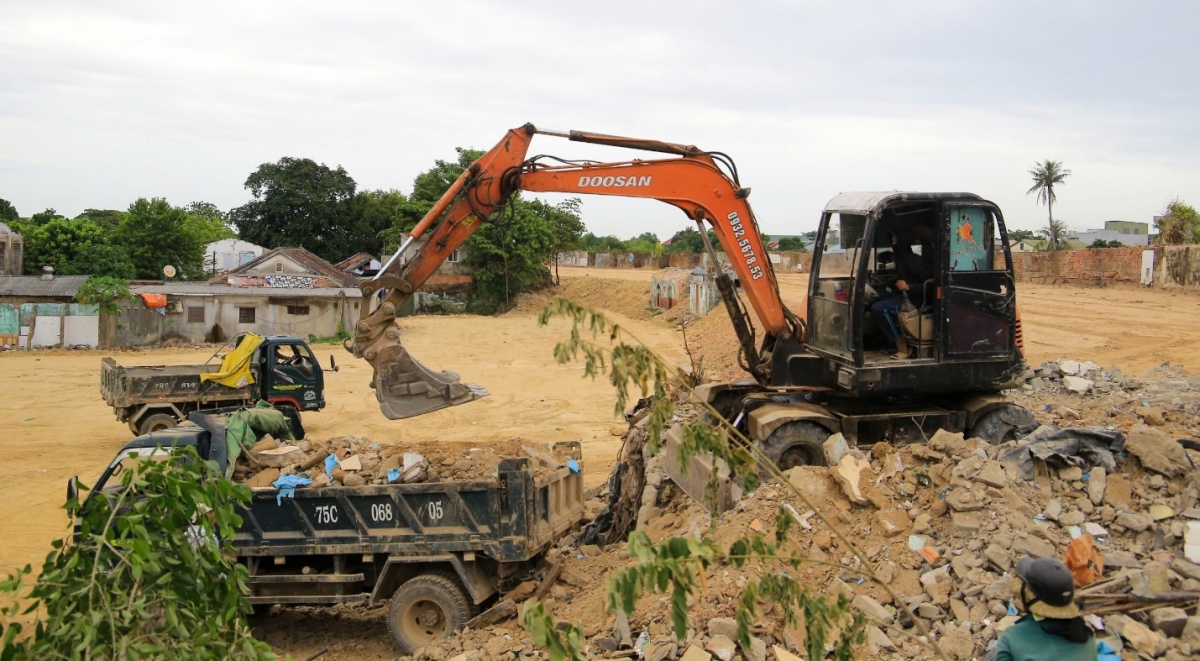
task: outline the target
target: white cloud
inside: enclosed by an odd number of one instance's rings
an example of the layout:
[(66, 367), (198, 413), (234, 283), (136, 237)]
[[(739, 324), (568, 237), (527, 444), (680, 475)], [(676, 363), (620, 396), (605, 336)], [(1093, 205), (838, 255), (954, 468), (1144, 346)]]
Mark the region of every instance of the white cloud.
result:
[[(202, 198), (229, 208), (245, 201), (244, 178), (259, 164), (288, 154), (344, 166), (362, 187), (408, 189), (414, 176), (459, 146), (490, 147), (511, 127), (525, 123), (664, 139), (725, 151), (736, 159), (764, 231), (781, 234), (810, 229), (825, 201), (841, 190), (885, 188), (968, 190), (998, 201), (1015, 227), (1039, 227), (1045, 214), (1026, 193), (1029, 167), (1040, 158), (1061, 159), (1075, 173), (1060, 193), (1059, 214), (1080, 228), (1114, 218), (1146, 220), (1176, 194), (1199, 204), (1196, 47), (1187, 31), (1200, 13), (1189, 4), (1061, 3), (800, 3), (610, 2), (599, 3), (528, 2), (222, 3), (6, 3), (0, 31), (0, 194), (27, 214), (49, 206), (73, 215), (86, 207), (122, 208), (138, 196), (164, 196), (179, 204)], [(594, 231), (629, 236), (650, 228), (664, 238), (690, 223), (673, 209), (645, 201), (586, 198), (585, 219)], [(538, 137), (532, 150), (569, 157), (624, 158), (620, 151)]]

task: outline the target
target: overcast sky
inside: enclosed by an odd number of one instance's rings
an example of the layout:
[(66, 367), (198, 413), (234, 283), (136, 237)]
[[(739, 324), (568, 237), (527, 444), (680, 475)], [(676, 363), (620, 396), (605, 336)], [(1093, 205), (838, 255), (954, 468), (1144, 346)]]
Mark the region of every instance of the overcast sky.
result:
[[(646, 0), (515, 2), (71, 2), (4, 0), (0, 5), (0, 194), (26, 216), (50, 206), (71, 217), (86, 208), (125, 208), (137, 197), (163, 196), (176, 205), (206, 199), (227, 210), (249, 199), (242, 183), (259, 164), (291, 155), (345, 167), (361, 188), (411, 189), (412, 178), (460, 145), (488, 149), (510, 128), (529, 122), (548, 128), (586, 130), (688, 143), (734, 156), (764, 232), (785, 235), (814, 229), (822, 205), (839, 191), (891, 189), (970, 190), (1001, 204), (1011, 227), (1040, 229), (1046, 214), (1026, 192), (1035, 160), (1060, 159), (1074, 173), (1060, 190), (1056, 214), (1077, 230), (1115, 219), (1147, 221), (1175, 196), (1200, 206), (1200, 2), (950, 2), (658, 2)], [(664, 239), (690, 223), (675, 209), (652, 201), (584, 198), (584, 220), (593, 232), (627, 237), (650, 229)], [(531, 151), (579, 158), (628, 159), (631, 153), (539, 136)]]

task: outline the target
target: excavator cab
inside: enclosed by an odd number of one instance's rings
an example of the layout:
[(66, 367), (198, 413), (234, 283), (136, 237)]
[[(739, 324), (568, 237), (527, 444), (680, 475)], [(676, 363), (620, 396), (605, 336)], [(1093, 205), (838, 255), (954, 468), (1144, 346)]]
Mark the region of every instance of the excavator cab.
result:
[(807, 350), (777, 354), (776, 385), (817, 388), (847, 395), (868, 396), (932, 393), (960, 390), (1000, 390), (1021, 374), (1024, 365), (1012, 267), (1002, 213), (996, 205), (971, 193), (842, 193), (831, 200), (822, 213), (809, 281)]

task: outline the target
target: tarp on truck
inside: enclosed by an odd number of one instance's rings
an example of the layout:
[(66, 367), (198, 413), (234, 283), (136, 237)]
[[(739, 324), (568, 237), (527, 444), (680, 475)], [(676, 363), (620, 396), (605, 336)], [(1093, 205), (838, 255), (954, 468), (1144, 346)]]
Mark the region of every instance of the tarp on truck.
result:
[(200, 374), (201, 382), (215, 381), (231, 388), (242, 388), (255, 382), (250, 370), (252, 354), (265, 339), (254, 333), (246, 333), (241, 342), (223, 358), (221, 366), (218, 372)]
[(237, 460), (243, 449), (249, 449), (267, 433), (278, 439), (293, 440), (293, 435), (285, 415), (266, 401), (260, 400), (255, 407), (238, 411), (230, 415), (225, 423), (225, 437), (228, 460), (226, 471), (226, 479), (231, 477)]

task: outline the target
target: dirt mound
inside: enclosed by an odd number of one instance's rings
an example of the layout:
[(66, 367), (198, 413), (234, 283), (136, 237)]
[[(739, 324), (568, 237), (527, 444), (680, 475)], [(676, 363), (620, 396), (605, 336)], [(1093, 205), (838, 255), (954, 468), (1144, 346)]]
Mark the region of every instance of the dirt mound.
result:
[(581, 276), (562, 278), (561, 285), (519, 296), (513, 309), (507, 312), (504, 316), (525, 316), (538, 313), (551, 298), (561, 296), (595, 309), (618, 313), (632, 319), (647, 320), (661, 312), (649, 307), (650, 289), (649, 277), (644, 281), (609, 278), (585, 274)]
[[(731, 321), (723, 306), (718, 306), (702, 317), (692, 319), (685, 327), (688, 342), (695, 354), (702, 358), (707, 380), (712, 381), (726, 381), (746, 379), (753, 377), (738, 365), (739, 344)], [(758, 337), (762, 337), (762, 329), (756, 316), (750, 315)]]

